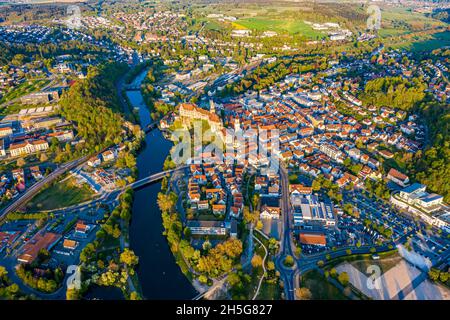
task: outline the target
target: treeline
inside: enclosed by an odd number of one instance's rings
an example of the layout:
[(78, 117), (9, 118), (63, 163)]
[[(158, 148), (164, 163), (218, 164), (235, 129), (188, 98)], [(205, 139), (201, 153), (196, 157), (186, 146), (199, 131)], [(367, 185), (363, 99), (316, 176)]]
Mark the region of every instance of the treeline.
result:
[(425, 93), (426, 85), (420, 79), (415, 78), (410, 81), (401, 77), (385, 77), (368, 81), (365, 86), (364, 92), (361, 96), (361, 100), (367, 105), (373, 105), (378, 107), (387, 106), (397, 108), (404, 110), (408, 110), (410, 109), (425, 98)]
[(43, 212), (35, 213), (26, 213), (16, 212), (12, 212), (7, 215), (7, 219), (10, 221), (23, 220), (37, 220), (46, 219), (48, 216), (48, 214)]
[(416, 163), (412, 168), (412, 174), (414, 178), (422, 183), (427, 185), (429, 189), (444, 196), (445, 203), (450, 201), (450, 106), (445, 103), (435, 103), (423, 103), (420, 107), (420, 113), (425, 121), (428, 128), (431, 144), (424, 152), (422, 157), (417, 157)]
[(43, 292), (50, 293), (56, 291), (61, 284), (64, 277), (63, 271), (59, 268), (53, 270), (49, 269), (45, 270), (43, 275), (35, 276), (29, 266), (27, 265), (20, 264), (16, 270), (17, 276), (27, 285), (33, 288)]
[(154, 86), (155, 82), (161, 78), (163, 74), (161, 70), (162, 64), (160, 60), (157, 60), (150, 66), (141, 86), (141, 91), (144, 98), (145, 103), (151, 113), (152, 120), (157, 120), (161, 118), (170, 112), (174, 110), (175, 107), (169, 104), (157, 101), (155, 102), (156, 99), (160, 97), (160, 93), (156, 89)]
[(86, 141), (88, 149), (98, 151), (110, 145), (119, 143), (123, 140), (121, 134), (123, 119), (120, 113), (120, 105), (115, 86), (115, 82), (119, 76), (127, 70), (127, 66), (122, 64), (113, 63), (109, 63), (104, 65), (89, 68), (87, 78), (77, 82), (67, 91), (63, 95), (60, 102), (62, 114), (67, 120), (75, 122), (77, 127), (78, 135)]
[(14, 283), (12, 283), (8, 276), (8, 273), (5, 267), (1, 266), (0, 267), (0, 300), (4, 299), (8, 300), (12, 300), (20, 298), (20, 293), (18, 285)]
[(317, 70), (323, 70), (327, 68), (326, 60), (320, 59), (317, 61), (308, 61), (312, 59), (310, 58), (305, 59), (300, 57), (295, 57), (293, 58), (285, 59), (272, 63), (263, 65), (258, 67), (252, 72), (244, 77), (239, 81), (232, 84), (226, 85), (222, 93), (223, 97), (232, 94), (239, 94), (248, 90), (255, 90), (257, 91), (265, 89), (279, 81), (291, 73), (302, 73)]

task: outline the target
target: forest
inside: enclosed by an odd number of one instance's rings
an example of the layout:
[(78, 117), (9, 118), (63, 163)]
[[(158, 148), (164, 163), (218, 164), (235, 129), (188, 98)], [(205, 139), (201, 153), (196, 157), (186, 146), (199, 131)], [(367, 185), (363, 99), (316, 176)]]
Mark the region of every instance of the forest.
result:
[(114, 63), (109, 63), (96, 67), (89, 67), (87, 78), (77, 82), (67, 91), (63, 95), (60, 102), (62, 110), (62, 114), (67, 120), (75, 122), (77, 127), (78, 135), (84, 139), (89, 150), (94, 151), (99, 151), (105, 147), (121, 142), (122, 138), (121, 134), (123, 119), (120, 113), (120, 106), (115, 86), (115, 83), (119, 76), (129, 68), (125, 65)]
[(378, 107), (387, 106), (407, 111), (412, 108), (415, 104), (422, 101), (425, 97), (425, 93), (426, 85), (417, 78), (410, 80), (405, 79), (401, 77), (385, 77), (368, 81), (365, 86), (364, 92), (361, 96), (361, 100), (367, 105), (373, 105)]

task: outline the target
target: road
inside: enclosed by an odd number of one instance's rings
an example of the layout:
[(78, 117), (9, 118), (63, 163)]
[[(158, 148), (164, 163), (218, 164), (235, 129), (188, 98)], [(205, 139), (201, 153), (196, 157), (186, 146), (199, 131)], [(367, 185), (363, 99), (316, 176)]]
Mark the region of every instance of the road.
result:
[(19, 209), (41, 190), (44, 187), (68, 171), (74, 168), (88, 160), (90, 156), (88, 155), (67, 163), (60, 166), (54, 171), (33, 185), (29, 188), (22, 194), (18, 197), (10, 204), (2, 210), (0, 212), (0, 221), (4, 219), (8, 213), (13, 212)]
[(255, 300), (259, 294), (260, 289), (265, 276), (266, 272), (265, 262), (268, 255), (268, 253), (267, 249), (264, 245), (256, 236), (252, 235), (257, 242), (264, 248), (265, 254), (265, 255), (262, 262), (263, 274), (260, 279), (258, 285), (257, 289), (252, 299), (253, 300)]
[(280, 165), (280, 171), (282, 192), (281, 201), (281, 206), (284, 225), (282, 230), (279, 254), (275, 260), (275, 263), (279, 271), (284, 284), (285, 298), (287, 300), (295, 300), (294, 289), (295, 269), (286, 267), (283, 262), (287, 255), (294, 256), (292, 249), (292, 242), (291, 235), (292, 231), (291, 226), (290, 205), (289, 194), (289, 185), (288, 174), (286, 169), (281, 162)]

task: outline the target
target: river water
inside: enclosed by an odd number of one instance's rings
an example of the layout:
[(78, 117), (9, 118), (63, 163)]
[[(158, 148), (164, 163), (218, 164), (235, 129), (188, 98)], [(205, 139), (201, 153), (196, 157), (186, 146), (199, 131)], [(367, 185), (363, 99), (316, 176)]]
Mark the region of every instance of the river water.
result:
[[(157, 195), (161, 188), (161, 183), (157, 182), (137, 190), (134, 195), (133, 211), (130, 229), (130, 247), (139, 257), (139, 265), (137, 270), (144, 298), (149, 299), (191, 299), (196, 295), (196, 291), (188, 280), (182, 273), (173, 256), (163, 232), (161, 213), (157, 205)], [(170, 141), (166, 140), (157, 128), (145, 136), (145, 145), (141, 150), (137, 158), (137, 164), (139, 171), (139, 179), (161, 171), (166, 157), (172, 145)], [(151, 122), (150, 114), (143, 101), (143, 97), (139, 91), (127, 91), (127, 95), (132, 105), (138, 108), (142, 128)], [(142, 80), (143, 76), (137, 76), (138, 81)]]

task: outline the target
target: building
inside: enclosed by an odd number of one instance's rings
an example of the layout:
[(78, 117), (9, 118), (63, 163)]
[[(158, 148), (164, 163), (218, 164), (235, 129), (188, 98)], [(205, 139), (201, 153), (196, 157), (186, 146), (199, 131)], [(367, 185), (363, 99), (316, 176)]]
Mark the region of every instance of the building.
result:
[(13, 129), (11, 127), (7, 126), (8, 127), (0, 127), (0, 138), (8, 136), (12, 134), (13, 134)]
[(299, 238), (300, 243), (306, 245), (311, 245), (326, 246), (326, 236), (322, 233), (300, 233)]
[(97, 156), (93, 156), (95, 157), (92, 157), (88, 160), (87, 164), (92, 167), (96, 167), (100, 165), (101, 163), (101, 161), (99, 157)]
[(193, 220), (189, 220), (186, 225), (191, 231), (191, 235), (212, 236), (225, 236), (227, 233), (227, 228), (224, 221), (211, 221)]
[(272, 207), (265, 205), (261, 208), (260, 218), (263, 219), (279, 219), (280, 215), (280, 211), (281, 211), (279, 207)]
[(186, 125), (186, 120), (188, 121), (190, 126), (190, 121), (195, 120), (203, 120), (208, 122), (213, 132), (218, 132), (223, 129), (221, 120), (216, 114), (208, 111), (204, 109), (200, 108), (193, 104), (185, 103), (181, 103), (179, 109), (179, 115), (182, 120)]
[(399, 185), (403, 187), (406, 187), (409, 183), (409, 177), (400, 172), (393, 168), (391, 168), (387, 176), (388, 179)]
[(318, 224), (328, 226), (335, 226), (336, 222), (336, 218), (334, 214), (332, 204), (328, 203), (320, 202), (317, 196), (312, 194), (308, 195), (302, 195), (297, 193), (291, 192), (291, 202), (294, 220), (294, 225), (298, 227), (307, 224)]
[(65, 142), (73, 140), (74, 136), (73, 131), (71, 130), (66, 130), (62, 131), (56, 131), (48, 134), (46, 139), (50, 141), (53, 137), (57, 139), (60, 142)]
[(431, 193), (426, 192), (426, 186), (418, 183), (411, 184), (412, 185), (401, 190), (398, 196), (407, 203), (407, 204), (418, 207), (418, 208), (427, 212), (432, 212), (440, 209), (441, 205), (443, 201), (443, 196), (434, 193), (430, 194)]
[(113, 151), (109, 150), (108, 150), (102, 153), (103, 162), (112, 161), (115, 159), (115, 155)]
[(73, 240), (67, 239), (65, 239), (63, 243), (63, 247), (66, 249), (73, 250), (75, 250), (78, 245), (78, 242)]
[(56, 243), (61, 239), (61, 235), (53, 233), (48, 232), (43, 234), (39, 233), (37, 234), (25, 244), (21, 254), (18, 258), (18, 261), (22, 263), (31, 263), (37, 258), (39, 253), (42, 249), (51, 250)]
[(50, 103), (50, 102), (59, 100), (60, 95), (58, 90), (53, 90), (51, 91), (46, 91), (42, 92), (32, 93), (21, 98), (22, 105), (23, 104), (45, 104)]
[(11, 144), (9, 150), (11, 156), (14, 157), (26, 154), (29, 154), (40, 151), (44, 151), (48, 149), (49, 147), (48, 142), (44, 140), (35, 140), (31, 141), (29, 140), (24, 142)]
[(341, 151), (334, 146), (329, 144), (321, 144), (319, 148), (321, 152), (322, 152), (328, 156), (332, 159), (336, 161), (336, 162), (343, 163), (343, 155), (342, 151)]

